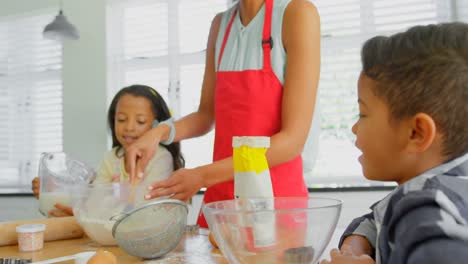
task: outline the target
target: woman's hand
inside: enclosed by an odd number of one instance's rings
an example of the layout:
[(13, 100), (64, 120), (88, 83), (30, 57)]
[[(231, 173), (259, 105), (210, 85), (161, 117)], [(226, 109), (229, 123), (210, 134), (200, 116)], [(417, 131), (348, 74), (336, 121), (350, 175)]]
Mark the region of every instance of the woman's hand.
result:
[(39, 198), (40, 186), (40, 181), (39, 177), (35, 177), (32, 181), (32, 186), (31, 188), (33, 192), (33, 195), (37, 198)]
[(153, 158), (156, 153), (157, 147), (161, 139), (161, 135), (164, 129), (160, 128), (170, 128), (167, 126), (159, 126), (148, 131), (136, 141), (129, 146), (125, 149), (126, 153), (125, 156), (126, 168), (129, 173), (130, 177), (130, 183), (137, 179), (141, 179), (144, 175), (143, 173), (150, 160)]
[(60, 203), (57, 203), (54, 205), (56, 209), (49, 211), (49, 216), (58, 217), (74, 216), (73, 215), (73, 211), (71, 207), (64, 205)]
[(341, 251), (337, 249), (332, 249), (330, 253), (330, 257), (331, 257), (330, 261), (326, 260), (321, 260), (320, 264), (370, 264), (375, 264), (375, 261), (368, 255), (362, 254), (364, 255), (358, 255), (360, 256), (354, 254), (352, 248), (348, 246), (343, 246), (341, 250)]
[(197, 193), (204, 185), (203, 177), (199, 169), (195, 168), (196, 169), (180, 169), (176, 171), (167, 179), (153, 183), (148, 188), (148, 194), (144, 196), (147, 200), (163, 196), (171, 196), (172, 199), (177, 199), (183, 201), (187, 201)]

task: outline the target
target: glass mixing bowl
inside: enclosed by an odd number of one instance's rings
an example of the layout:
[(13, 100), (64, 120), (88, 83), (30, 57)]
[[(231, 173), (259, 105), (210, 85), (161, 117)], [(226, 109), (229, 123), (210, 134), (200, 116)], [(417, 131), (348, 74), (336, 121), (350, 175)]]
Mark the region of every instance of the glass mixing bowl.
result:
[(341, 210), (342, 201), (337, 199), (313, 197), (299, 198), (277, 198), (248, 198), (214, 202), (203, 205), (203, 212), (207, 220), (210, 229), (221, 251), (230, 263), (316, 263), (318, 259), (329, 242), (336, 226)]
[(84, 186), (79, 186), (71, 190), (72, 194), (72, 199), (73, 211), (76, 219), (89, 238), (101, 245), (111, 246), (117, 244), (112, 235), (112, 229), (114, 224), (119, 216), (128, 212), (141, 205), (149, 202), (143, 198), (147, 191), (145, 185), (132, 186), (127, 183), (95, 183)]

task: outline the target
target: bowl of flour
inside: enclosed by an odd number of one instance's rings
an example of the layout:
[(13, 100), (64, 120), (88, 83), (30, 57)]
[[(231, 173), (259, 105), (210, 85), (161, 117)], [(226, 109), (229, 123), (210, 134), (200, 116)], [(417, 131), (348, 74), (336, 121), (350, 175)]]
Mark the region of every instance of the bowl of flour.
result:
[(146, 186), (141, 185), (133, 186), (127, 183), (96, 183), (78, 187), (73, 192), (72, 198), (73, 206), (73, 211), (76, 219), (88, 237), (103, 246), (112, 246), (117, 244), (112, 235), (112, 229), (114, 224), (119, 216), (128, 212), (136, 207), (140, 206), (148, 202), (144, 198), (146, 191)]

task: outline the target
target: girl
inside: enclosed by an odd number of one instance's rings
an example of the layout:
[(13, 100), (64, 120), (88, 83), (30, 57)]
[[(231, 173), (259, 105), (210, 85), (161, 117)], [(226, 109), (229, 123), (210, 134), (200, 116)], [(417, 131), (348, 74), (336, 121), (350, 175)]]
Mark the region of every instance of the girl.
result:
[[(114, 97), (110, 105), (108, 112), (108, 122), (112, 137), (112, 149), (105, 153), (104, 157), (97, 171), (97, 176), (94, 182), (102, 183), (107, 182), (121, 182), (130, 180), (130, 170), (125, 166), (126, 160), (125, 149), (153, 127), (170, 119), (171, 115), (168, 107), (164, 100), (153, 88), (143, 85), (133, 85), (121, 89)], [(143, 181), (145, 185), (150, 182), (161, 180), (167, 178), (173, 171), (184, 167), (185, 162), (180, 150), (180, 143), (172, 143), (165, 145), (163, 141), (157, 147), (157, 152), (151, 160), (145, 171), (137, 176), (136, 181)], [(55, 204), (57, 209), (48, 213), (53, 216), (64, 216), (73, 214), (72, 209), (61, 204)], [(39, 177), (32, 180), (32, 189), (35, 196), (38, 197), (40, 184)]]
[[(170, 111), (162, 97), (151, 87), (142, 85), (133, 85), (122, 89), (114, 97), (109, 108), (108, 115), (108, 121), (112, 136), (112, 150), (106, 153), (97, 174), (96, 182), (116, 182), (129, 180), (130, 170), (125, 166), (126, 160), (125, 149), (138, 139), (142, 135), (158, 124), (167, 120), (171, 119)], [(157, 148), (157, 154), (154, 156), (143, 174), (138, 175), (138, 179), (146, 181), (156, 181), (167, 178), (174, 170), (184, 167), (184, 160), (180, 151), (180, 143), (173, 143), (166, 145), (161, 141)]]

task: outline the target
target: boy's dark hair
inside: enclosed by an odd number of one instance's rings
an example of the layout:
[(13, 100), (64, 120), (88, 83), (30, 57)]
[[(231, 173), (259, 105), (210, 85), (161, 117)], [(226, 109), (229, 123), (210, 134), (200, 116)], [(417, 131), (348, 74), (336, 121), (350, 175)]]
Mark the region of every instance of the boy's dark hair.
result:
[(363, 46), (361, 55), (364, 74), (376, 82), (376, 86), (373, 92), (388, 104), (393, 120), (399, 120), (412, 116), (418, 113), (425, 113), (431, 116), (435, 122), (438, 130), (442, 132), (443, 138), (443, 154), (449, 160), (468, 152), (468, 25), (463, 23), (448, 23), (444, 24), (411, 27), (408, 31), (388, 37), (378, 36), (367, 41)]
[[(171, 116), (169, 109), (166, 103), (162, 97), (152, 88), (148, 86), (144, 85), (138, 85), (138, 84), (122, 88), (114, 97), (109, 107), (108, 114), (108, 124), (111, 131), (112, 137), (112, 147), (117, 147), (116, 152), (117, 154), (122, 147), (122, 146), (118, 141), (115, 134), (115, 121), (116, 107), (118, 102), (122, 96), (128, 94), (143, 97), (149, 100), (151, 103), (152, 110), (158, 121), (161, 122), (166, 120), (170, 118)], [(173, 164), (174, 170), (185, 167), (185, 161), (181, 153), (180, 144), (179, 142), (175, 142), (167, 146), (164, 146), (171, 154), (173, 158)]]

